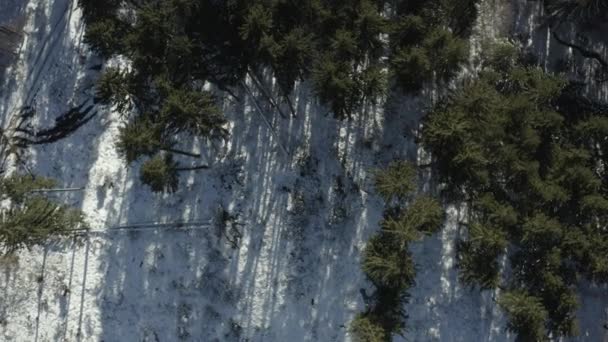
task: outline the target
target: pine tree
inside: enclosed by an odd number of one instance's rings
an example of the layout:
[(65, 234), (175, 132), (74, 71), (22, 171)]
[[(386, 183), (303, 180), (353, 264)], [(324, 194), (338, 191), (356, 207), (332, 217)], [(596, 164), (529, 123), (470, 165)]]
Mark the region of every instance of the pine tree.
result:
[(543, 341), (547, 340), (545, 333), (545, 324), (548, 314), (538, 298), (532, 296), (523, 291), (508, 291), (501, 295), (498, 302), (508, 316), (508, 324), (507, 326), (509, 330), (518, 334), (518, 340), (523, 341)]
[(468, 238), (459, 242), (458, 247), (459, 257), (458, 266), (460, 279), (466, 284), (472, 286), (478, 285), (483, 289), (491, 289), (496, 287), (499, 283), (500, 269), (498, 257), (504, 253), (508, 244), (506, 235), (498, 227), (494, 227), (477, 222), (474, 222), (468, 225)]
[(372, 282), (378, 287), (382, 287), (401, 290), (406, 289), (413, 284), (415, 275), (415, 268), (411, 256), (408, 251), (389, 234), (381, 234), (371, 238), (367, 243), (363, 256), (362, 269)]
[(371, 315), (359, 314), (351, 322), (349, 329), (354, 342), (387, 342), (387, 337), (383, 328), (376, 322), (372, 319)]
[(241, 38), (249, 43), (253, 47), (258, 47), (265, 36), (269, 35), (273, 26), (273, 17), (272, 8), (266, 6), (260, 2), (253, 2), (252, 6), (247, 9), (247, 12), (244, 16), (242, 25), (239, 28)]
[(153, 192), (161, 192), (165, 191), (170, 192), (175, 192), (177, 189), (179, 180), (178, 175), (178, 164), (172, 158), (171, 154), (157, 154), (157, 155), (143, 163), (140, 170), (140, 178), (142, 182), (150, 187)]
[(402, 221), (411, 226), (424, 235), (432, 235), (440, 229), (444, 220), (444, 211), (440, 204), (435, 199), (428, 196), (423, 195), (415, 198), (411, 204), (407, 208), (404, 214), (402, 214)]
[[(438, 181), (445, 183), (451, 200), (468, 203), (467, 232), (458, 247), (460, 277), (467, 284), (490, 288), (503, 287), (498, 260), (511, 245), (514, 249), (508, 260), (512, 275), (512, 287), (515, 294), (504, 301), (509, 318), (510, 329), (517, 332), (521, 340), (543, 340), (550, 334), (554, 338), (576, 334), (577, 301), (573, 291), (583, 274), (588, 280), (604, 283), (608, 278), (607, 237), (603, 228), (608, 221), (608, 197), (605, 168), (599, 167), (605, 160), (607, 124), (602, 109), (605, 105), (587, 99), (578, 88), (559, 77), (525, 64), (523, 57), (507, 44), (490, 47), (490, 54), (481, 64), (483, 68), (476, 79), (471, 80), (432, 110), (425, 120), (421, 141), (434, 157), (433, 165)], [(519, 313), (515, 299), (523, 302), (522, 292), (543, 308), (527, 308)], [(542, 320), (531, 311), (541, 310)]]
[(84, 38), (84, 40), (96, 53), (105, 58), (110, 58), (111, 56), (123, 53), (125, 50), (124, 38), (127, 34), (129, 29), (128, 25), (117, 18), (113, 17), (106, 17), (93, 21), (87, 25), (87, 29)]
[(388, 84), (388, 76), (383, 66), (379, 64), (375, 65), (371, 65), (361, 71), (359, 75), (361, 87), (361, 93), (371, 104), (375, 104), (386, 95)]
[(403, 200), (416, 189), (416, 168), (411, 163), (404, 161), (394, 161), (386, 169), (377, 171), (375, 175), (375, 188), (387, 203), (395, 199)]
[(428, 80), (428, 76), (431, 72), (432, 65), (430, 60), (424, 49), (416, 47), (407, 47), (405, 48), (399, 48), (392, 58), (391, 61), (391, 66), (394, 71), (397, 80), (402, 89), (407, 92), (416, 92), (421, 88), (424, 82)]
[(44, 178), (34, 178), (30, 176), (14, 175), (0, 180), (0, 191), (3, 200), (7, 201), (6, 205), (0, 213), (0, 243), (5, 253), (10, 254), (22, 248), (30, 248), (36, 245), (42, 245), (53, 239), (71, 234), (76, 229), (86, 229), (83, 213), (79, 210), (51, 201), (38, 192), (33, 192), (33, 190), (45, 189), (54, 185), (55, 181)]
[(130, 99), (129, 76), (124, 73), (118, 68), (108, 68), (103, 74), (97, 82), (96, 101), (106, 105), (114, 105), (119, 113), (126, 115), (132, 108)]
[(225, 131), (221, 126), (226, 122), (222, 113), (216, 105), (214, 99), (210, 93), (206, 91), (194, 91), (182, 89), (170, 89), (167, 97), (162, 106), (160, 113), (161, 120), (164, 124), (163, 132), (176, 134), (184, 132), (201, 137), (207, 137), (211, 135), (215, 132), (222, 136), (225, 136)]
[(82, 9), (85, 19), (87, 23), (95, 21), (101, 19), (113, 16), (118, 8), (122, 1), (120, 0), (107, 0), (102, 3), (96, 0), (78, 0), (78, 6)]
[(55, 181), (49, 178), (39, 177), (35, 177), (24, 175), (13, 175), (0, 180), (0, 193), (1, 195), (0, 200), (9, 200), (16, 204), (23, 204), (27, 197), (33, 190), (42, 189), (46, 189), (54, 187), (57, 183)]
[(291, 93), (296, 80), (303, 78), (310, 70), (310, 62), (314, 54), (313, 37), (311, 33), (307, 32), (301, 27), (296, 27), (282, 37), (271, 51), (273, 67), (280, 87), (284, 95)]
[(440, 229), (443, 222), (444, 216), (443, 210), (436, 200), (427, 196), (419, 196), (396, 218), (388, 217), (381, 224), (383, 232), (393, 234), (395, 238), (400, 240), (405, 245), (410, 242), (419, 240), (423, 235), (431, 235)]
[[(313, 70), (313, 84), (316, 92), (321, 102), (330, 106), (335, 116), (339, 118), (348, 117), (360, 98), (358, 81), (353, 77), (352, 71), (352, 67), (349, 62), (340, 59), (329, 54), (319, 59)], [(347, 47), (341, 46), (342, 54), (348, 54)], [(343, 41), (339, 44), (347, 44), (348, 42)], [(354, 45), (349, 48), (354, 50), (355, 49)], [(351, 41), (350, 44), (355, 44)]]
[(449, 31), (442, 29), (435, 29), (429, 33), (422, 43), (431, 66), (431, 70), (436, 74), (439, 80), (444, 81), (448, 81), (455, 76), (461, 65), (467, 61), (468, 55), (468, 48), (465, 41), (456, 37)]
[(385, 45), (381, 39), (381, 35), (387, 33), (389, 28), (387, 19), (382, 14), (382, 8), (378, 4), (371, 0), (363, 0), (359, 2), (356, 17), (354, 21), (355, 27), (355, 32), (357, 32), (357, 39), (360, 51), (364, 51), (371, 56), (377, 57), (381, 56), (384, 51)]
[(116, 144), (116, 147), (120, 155), (121, 155), (126, 159), (127, 163), (131, 163), (143, 156), (150, 156), (156, 153), (162, 147), (162, 137), (159, 127), (150, 120), (150, 119), (139, 117), (119, 128), (118, 140)]

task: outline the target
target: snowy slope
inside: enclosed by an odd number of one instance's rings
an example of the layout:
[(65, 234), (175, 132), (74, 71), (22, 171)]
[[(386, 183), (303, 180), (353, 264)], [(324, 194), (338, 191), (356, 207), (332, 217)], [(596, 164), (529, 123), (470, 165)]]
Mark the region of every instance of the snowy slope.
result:
[[(200, 152), (213, 168), (183, 174), (179, 191), (171, 195), (155, 195), (139, 182), (135, 168), (127, 168), (113, 150), (120, 117), (107, 108), (98, 107), (96, 117), (71, 136), (55, 144), (39, 146), (28, 150), (28, 167), (40, 174), (57, 178), (65, 187), (85, 187), (83, 191), (55, 195), (85, 210), (94, 233), (88, 236), (18, 254), (18, 259), (1, 260), (0, 341), (348, 341), (346, 324), (365, 304), (360, 290), (372, 291), (359, 268), (359, 252), (380, 221), (383, 203), (373, 192), (369, 172), (395, 158), (417, 158), (412, 138), (425, 101), (420, 98), (391, 97), (383, 108), (370, 108), (349, 121), (337, 121), (316, 103), (306, 84), (297, 88), (297, 118), (283, 118), (259, 100), (263, 113), (258, 112), (252, 98), (241, 92), (246, 103), (225, 102), (231, 134), (225, 142), (197, 141), (184, 148)], [(20, 17), (25, 20), (25, 35), (18, 62), (5, 71), (4, 84), (0, 91), (0, 117), (5, 128), (22, 105), (33, 105), (37, 111), (36, 128), (49, 127), (57, 116), (90, 99), (97, 71), (91, 69), (100, 63), (82, 44), (83, 26), (74, 0), (0, 0), (0, 22)], [(504, 332), (504, 319), (493, 302), (494, 293), (480, 293), (459, 287), (454, 268), (454, 241), (457, 236), (455, 208), (449, 208), (450, 217), (442, 233), (412, 247), (419, 267), (417, 286), (413, 287), (407, 341), (507, 341), (513, 338)], [(531, 30), (532, 24), (523, 24), (524, 17), (534, 21), (535, 9), (524, 1), (511, 7), (509, 2), (490, 0), (483, 3), (474, 49), (481, 37), (492, 37), (507, 33), (514, 22), (516, 30)], [(605, 289), (584, 289), (581, 340), (601, 341), (603, 310), (608, 306)], [(185, 222), (178, 230), (150, 223)], [(219, 217), (220, 207), (233, 217), (226, 225)], [(139, 229), (128, 231), (113, 228), (139, 224)], [(260, 115), (264, 115), (276, 132), (275, 136)]]

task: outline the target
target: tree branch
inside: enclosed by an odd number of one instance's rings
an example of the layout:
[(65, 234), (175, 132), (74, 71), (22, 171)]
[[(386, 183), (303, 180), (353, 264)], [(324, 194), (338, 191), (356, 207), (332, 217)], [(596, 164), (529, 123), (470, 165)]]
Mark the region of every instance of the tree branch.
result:
[(168, 152), (170, 152), (176, 154), (187, 156), (195, 158), (201, 158), (201, 155), (199, 154), (188, 152), (171, 148), (167, 147), (164, 147), (159, 149)]
[(199, 166), (187, 167), (181, 167), (174, 169), (179, 172), (180, 171), (191, 171), (196, 170), (209, 169), (209, 166), (207, 165), (197, 165)]
[(603, 58), (601, 54), (595, 51), (585, 49), (584, 47), (568, 42), (564, 40), (558, 35), (556, 31), (552, 31), (552, 35), (555, 40), (562, 45), (569, 47), (577, 51), (585, 58), (590, 58), (595, 60), (601, 64), (604, 69), (608, 69), (608, 62)]

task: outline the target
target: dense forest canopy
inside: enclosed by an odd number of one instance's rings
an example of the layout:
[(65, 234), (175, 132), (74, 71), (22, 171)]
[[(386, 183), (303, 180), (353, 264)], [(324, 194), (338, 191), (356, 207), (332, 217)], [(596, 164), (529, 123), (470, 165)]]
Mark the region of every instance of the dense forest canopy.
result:
[[(179, 158), (197, 158), (201, 155), (179, 149), (177, 135), (219, 140), (228, 134), (219, 104), (224, 97), (239, 101), (240, 89), (260, 84), (264, 74), (274, 76), (279, 104), (292, 109), (297, 83), (310, 82), (319, 100), (339, 119), (350, 119), (363, 107), (384, 100), (388, 92), (416, 94), (432, 84), (448, 95), (435, 104), (423, 121), (420, 144), (433, 155), (429, 167), (441, 189), (441, 198), (449, 203), (463, 204), (468, 215), (461, 224), (466, 236), (458, 244), (460, 279), (466, 284), (483, 289), (500, 289), (498, 302), (508, 317), (508, 327), (524, 342), (576, 335), (577, 285), (584, 279), (598, 283), (608, 282), (608, 176), (605, 171), (608, 152), (608, 107), (584, 97), (580, 85), (536, 66), (512, 44), (500, 43), (485, 49), (480, 72), (465, 79), (459, 89), (447, 91), (449, 83), (469, 60), (467, 40), (476, 17), (477, 0), (355, 0), (199, 0), (80, 0), (87, 26), (85, 41), (103, 58), (121, 57), (127, 61), (120, 67), (106, 68), (97, 85), (97, 101), (113, 106), (125, 119), (116, 147), (128, 164), (143, 159), (139, 178), (154, 191), (176, 191), (181, 169)], [(362, 269), (376, 288), (372, 302), (350, 325), (356, 341), (386, 341), (405, 329), (404, 303), (414, 282), (416, 267), (407, 245), (439, 230), (444, 218), (440, 202), (416, 190), (420, 170), (406, 161), (397, 161), (375, 175), (376, 189), (387, 205), (379, 232), (370, 240), (362, 256)], [(549, 27), (558, 27), (566, 22), (586, 28), (606, 19), (606, 3), (598, 0), (578, 1), (546, 0)], [(554, 36), (556, 40), (604, 66), (608, 64), (594, 53)], [(511, 275), (506, 276), (499, 260), (507, 260)], [(275, 107), (273, 94), (265, 94)]]
[[(483, 288), (500, 288), (505, 291), (499, 301), (509, 316), (509, 326), (525, 341), (542, 340), (547, 336), (568, 336), (576, 334), (575, 312), (577, 308), (576, 286), (582, 278), (604, 284), (608, 279), (608, 237), (606, 231), (608, 220), (608, 176), (605, 168), (608, 154), (608, 107), (582, 97), (580, 86), (548, 73), (535, 66), (522, 64), (514, 47), (505, 45), (496, 47), (477, 78), (469, 82), (438, 105), (426, 117), (422, 134), (422, 143), (433, 155), (437, 180), (446, 185), (445, 192), (453, 199), (467, 204), (468, 218), (463, 224), (468, 228), (468, 237), (460, 241), (460, 277), (465, 283)], [(502, 279), (498, 259), (506, 253), (513, 275), (508, 279)]]
[[(129, 162), (159, 154), (174, 153), (175, 135), (183, 133), (206, 138), (225, 137), (223, 113), (217, 107), (218, 95), (227, 94), (234, 99), (247, 78), (257, 84), (264, 70), (270, 70), (276, 79), (281, 100), (293, 109), (292, 99), (295, 83), (310, 80), (320, 101), (328, 106), (337, 118), (351, 117), (362, 105), (376, 102), (384, 97), (390, 84), (408, 92), (418, 92), (426, 82), (447, 82), (467, 59), (468, 53), (466, 39), (476, 14), (475, 0), (457, 1), (436, 0), (423, 2), (408, 1), (361, 0), (355, 1), (294, 0), (218, 1), (172, 0), (160, 1), (111, 1), (102, 3), (90, 0), (81, 0), (87, 30), (85, 40), (103, 57), (123, 56), (128, 58), (129, 68), (108, 68), (99, 82), (98, 99), (104, 103), (111, 104), (128, 119), (126, 126), (121, 132), (119, 149)], [(212, 84), (219, 92), (210, 91), (205, 84)], [(153, 188), (176, 189), (172, 185)], [(141, 179), (149, 184), (147, 176)]]

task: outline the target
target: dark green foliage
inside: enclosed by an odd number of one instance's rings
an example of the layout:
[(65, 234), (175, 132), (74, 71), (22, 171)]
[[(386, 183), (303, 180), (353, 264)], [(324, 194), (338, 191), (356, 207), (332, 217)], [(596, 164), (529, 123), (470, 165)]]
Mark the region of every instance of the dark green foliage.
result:
[(320, 100), (325, 103), (330, 104), (332, 110), (337, 117), (344, 117), (348, 115), (352, 109), (356, 107), (361, 95), (359, 92), (358, 84), (352, 73), (352, 69), (350, 65), (344, 62), (336, 61), (329, 55), (317, 63), (313, 72), (313, 83)]
[(491, 44), (487, 44), (484, 47), (484, 61), (485, 65), (499, 72), (507, 72), (513, 67), (518, 60), (520, 56), (518, 49), (513, 45), (507, 42), (494, 42)]
[(8, 200), (7, 204), (0, 213), (0, 243), (5, 253), (11, 253), (22, 248), (28, 248), (46, 243), (52, 239), (64, 236), (73, 233), (73, 230), (86, 228), (83, 215), (81, 211), (49, 200), (40, 193), (32, 190), (47, 189), (55, 184), (53, 180), (42, 178), (33, 178), (29, 176), (14, 175), (0, 180), (0, 193), (3, 200)]
[[(396, 16), (387, 16), (386, 8), (394, 3), (385, 0), (329, 1), (195, 1), (110, 1), (106, 6), (90, 0), (80, 0), (87, 26), (86, 40), (101, 56), (108, 57), (123, 54), (131, 60), (137, 86), (130, 90), (140, 105), (159, 104), (155, 96), (154, 77), (166, 77), (176, 89), (202, 82), (214, 83), (220, 90), (227, 90), (243, 81), (248, 72), (268, 68), (273, 71), (283, 96), (288, 96), (298, 80), (311, 78), (316, 92), (323, 103), (329, 106), (337, 117), (348, 117), (363, 104), (376, 101), (386, 94), (388, 65), (385, 57), (389, 55), (394, 73), (407, 90), (417, 90), (436, 73), (438, 81), (450, 79), (467, 56), (462, 38), (467, 36), (476, 15), (475, 0), (432, 0), (421, 6), (398, 4)], [(407, 87), (410, 78), (419, 79)]]
[(399, 215), (395, 218), (390, 217), (384, 220), (381, 225), (383, 232), (393, 234), (393, 239), (400, 241), (404, 244), (421, 239), (425, 235), (430, 235), (439, 230), (444, 219), (444, 214), (443, 209), (435, 199), (427, 196), (419, 196)]
[(429, 33), (422, 43), (423, 48), (427, 51), (431, 66), (431, 70), (435, 72), (439, 80), (446, 81), (450, 80), (460, 68), (461, 65), (467, 61), (468, 55), (468, 47), (466, 41), (454, 37), (452, 33), (443, 29), (435, 29)]
[(468, 239), (460, 242), (458, 246), (459, 254), (460, 259), (458, 263), (460, 279), (466, 284), (471, 285), (478, 285), (483, 289), (489, 289), (494, 288), (499, 285), (499, 270), (498, 257), (504, 253), (507, 246), (507, 239), (503, 232), (495, 228), (489, 228), (479, 223), (471, 223), (468, 230), (469, 234)]
[(547, 340), (545, 333), (545, 329), (544, 325), (548, 314), (539, 299), (521, 291), (510, 291), (501, 295), (498, 302), (506, 313), (508, 318), (508, 329), (518, 334), (518, 339), (522, 341), (543, 341)]
[(389, 234), (381, 234), (371, 238), (368, 242), (363, 255), (362, 268), (365, 273), (376, 286), (402, 290), (406, 289), (413, 284), (415, 275), (414, 265), (410, 254), (399, 241)]
[(88, 25), (84, 39), (85, 43), (89, 44), (96, 53), (103, 57), (108, 58), (114, 55), (122, 53), (125, 49), (125, 45), (122, 39), (125, 37), (128, 27), (125, 23), (115, 18), (110, 17), (95, 21)]
[(40, 177), (32, 178), (34, 177), (23, 175), (15, 175), (7, 178), (3, 178), (0, 182), (0, 194), (2, 194), (2, 199), (8, 199), (17, 204), (22, 204), (26, 200), (26, 196), (33, 190), (42, 189), (48, 189), (54, 187), (57, 183), (53, 180), (48, 178)]
[(377, 289), (375, 304), (370, 312), (370, 313), (374, 318), (384, 329), (387, 336), (402, 335), (405, 329), (405, 326), (408, 316), (405, 311), (404, 306), (409, 300), (409, 295), (406, 289), (381, 287)]
[(115, 105), (118, 112), (125, 113), (131, 109), (130, 100), (130, 93), (128, 76), (117, 68), (108, 68), (98, 81), (97, 86), (96, 100), (103, 104), (107, 105), (111, 104)]
[(115, 13), (119, 6), (123, 1), (121, 0), (107, 0), (103, 1), (93, 0), (78, 0), (78, 4), (83, 12), (83, 16), (87, 22), (93, 21), (110, 17), (115, 15)]
[[(292, 0), (278, 1), (194, 1), (190, 0), (134, 1), (105, 1), (79, 0), (87, 26), (85, 40), (97, 53), (106, 58), (123, 56), (131, 63), (123, 70), (109, 68), (98, 82), (97, 100), (106, 105), (112, 105), (129, 121), (126, 127), (140, 126), (142, 122), (150, 123), (144, 134), (130, 133), (130, 139), (124, 129), (119, 147), (129, 163), (142, 155), (151, 155), (159, 150), (171, 151), (167, 148), (176, 135), (185, 134), (206, 138), (226, 137), (225, 120), (214, 93), (204, 90), (210, 84), (236, 98), (232, 88), (244, 85), (247, 75), (260, 75), (267, 70), (271, 70), (276, 78), (280, 96), (293, 108), (289, 97), (298, 81), (310, 79), (320, 101), (329, 107), (337, 118), (349, 117), (364, 105), (375, 104), (386, 97), (390, 72), (405, 91), (417, 91), (426, 83), (432, 81), (447, 81), (453, 77), (467, 57), (467, 49), (464, 40), (475, 17), (475, 0), (433, 0), (415, 5), (407, 1), (392, 2), (384, 0), (332, 1), (317, 0), (305, 2)], [(386, 10), (396, 5), (397, 13)]]
[(387, 203), (395, 199), (402, 200), (412, 193), (416, 189), (417, 171), (416, 167), (410, 163), (405, 161), (393, 161), (387, 169), (380, 170), (375, 173), (375, 188)]
[[(499, 259), (509, 246), (514, 247), (509, 259), (513, 275), (512, 286), (515, 294), (505, 299), (504, 305), (511, 319), (509, 327), (517, 331), (522, 340), (537, 340), (549, 333), (555, 336), (570, 336), (577, 333), (575, 315), (577, 304), (574, 290), (581, 276), (600, 283), (606, 283), (608, 237), (605, 232), (608, 203), (608, 176), (604, 167), (607, 147), (605, 106), (584, 98), (577, 89), (560, 78), (533, 67), (522, 66), (523, 60), (512, 47), (503, 45), (491, 46), (489, 57), (481, 63), (484, 67), (477, 79), (471, 81), (433, 109), (425, 120), (421, 142), (435, 157), (433, 165), (451, 198), (468, 203), (469, 213), (467, 220), (468, 236), (459, 243), (459, 265), (461, 278), (466, 284), (490, 288), (501, 287)], [(531, 298), (532, 306), (516, 311), (517, 304)]]
[(457, 36), (464, 37), (470, 35), (476, 18), (477, 18), (477, 0), (442, 0), (441, 4), (446, 14), (447, 24)]
[[(88, 26), (87, 39), (94, 49), (105, 57), (122, 54), (132, 62), (127, 71), (111, 68), (106, 71), (100, 80), (97, 89), (97, 100), (108, 105), (112, 105), (128, 120), (121, 130), (117, 146), (119, 151), (129, 163), (143, 156), (150, 156), (162, 151), (194, 157), (198, 155), (170, 149), (177, 134), (185, 134), (206, 138), (226, 136), (223, 114), (217, 106), (215, 97), (208, 91), (201, 89), (204, 82), (217, 82), (220, 88), (226, 86), (219, 79), (234, 78), (229, 69), (221, 67), (211, 60), (204, 59), (212, 52), (201, 51), (200, 32), (193, 32), (189, 26), (197, 19), (184, 16), (187, 11), (206, 10), (189, 1), (132, 2), (128, 1), (120, 4), (132, 10), (135, 17), (127, 16), (124, 10), (118, 10), (118, 3), (105, 8), (89, 1), (82, 1)], [(210, 48), (215, 55), (227, 52), (221, 49)], [(231, 27), (235, 25), (219, 25), (218, 27)], [(217, 36), (215, 29), (210, 33)]]
[(429, 78), (429, 74), (431, 73), (431, 62), (424, 49), (417, 47), (399, 48), (393, 56), (392, 65), (395, 75), (400, 86), (406, 91), (413, 92), (418, 91)]
[(215, 132), (223, 132), (221, 125), (225, 122), (222, 113), (215, 104), (215, 100), (209, 92), (203, 91), (196, 91), (180, 89), (169, 89), (167, 97), (160, 112), (160, 121), (164, 123), (164, 127), (163, 131), (167, 133), (174, 133), (187, 132), (193, 135), (200, 136), (210, 136)]
[[(362, 259), (362, 270), (376, 287), (375, 301), (373, 307), (363, 315), (357, 318), (366, 321), (354, 321), (354, 325), (362, 325), (367, 330), (359, 330), (355, 337), (363, 338), (366, 332), (378, 337), (383, 336), (387, 342), (393, 334), (400, 334), (404, 329), (407, 316), (403, 310), (403, 304), (408, 298), (408, 290), (414, 283), (416, 272), (415, 266), (408, 248), (410, 242), (418, 241), (426, 235), (430, 235), (439, 230), (444, 219), (444, 211), (437, 201), (430, 197), (422, 195), (413, 197), (412, 193), (416, 190), (417, 170), (414, 165), (404, 161), (395, 161), (384, 170), (377, 171), (375, 175), (376, 189), (385, 199), (389, 207), (385, 213), (385, 217), (381, 223), (381, 231), (369, 240), (364, 251)], [(382, 327), (383, 334), (379, 335), (379, 330), (373, 328)]]
[(150, 120), (143, 118), (138, 118), (119, 128), (118, 140), (116, 144), (116, 147), (119, 153), (125, 158), (128, 163), (131, 163), (143, 156), (150, 156), (156, 153), (160, 148), (162, 144), (161, 133), (157, 125), (154, 125)]
[(140, 170), (140, 178), (142, 182), (150, 187), (153, 192), (173, 192), (177, 190), (178, 182), (178, 165), (172, 158), (171, 154), (159, 154), (143, 163)]
[(444, 210), (436, 200), (428, 196), (421, 195), (415, 198), (413, 202), (408, 206), (406, 211), (402, 215), (401, 221), (405, 224), (411, 226), (424, 235), (432, 235), (440, 229), (444, 219)]
[(458, 0), (440, 1), (433, 0), (422, 2), (401, 1), (397, 8), (398, 16), (393, 24), (391, 39), (390, 65), (398, 85), (406, 92), (417, 92), (427, 83), (432, 81), (445, 82), (450, 80), (467, 60), (468, 56), (468, 48), (465, 38), (469, 35), (477, 13), (476, 6), (476, 0)]
[(350, 325), (349, 330), (352, 336), (353, 342), (383, 342), (387, 341), (387, 337), (383, 327), (379, 325), (376, 321), (374, 321), (372, 316), (368, 314), (359, 314), (351, 321)]
[(279, 86), (286, 95), (291, 92), (296, 81), (303, 78), (307, 74), (310, 67), (309, 62), (313, 58), (314, 44), (314, 36), (300, 27), (296, 27), (288, 32), (284, 37), (270, 48), (271, 61)]

